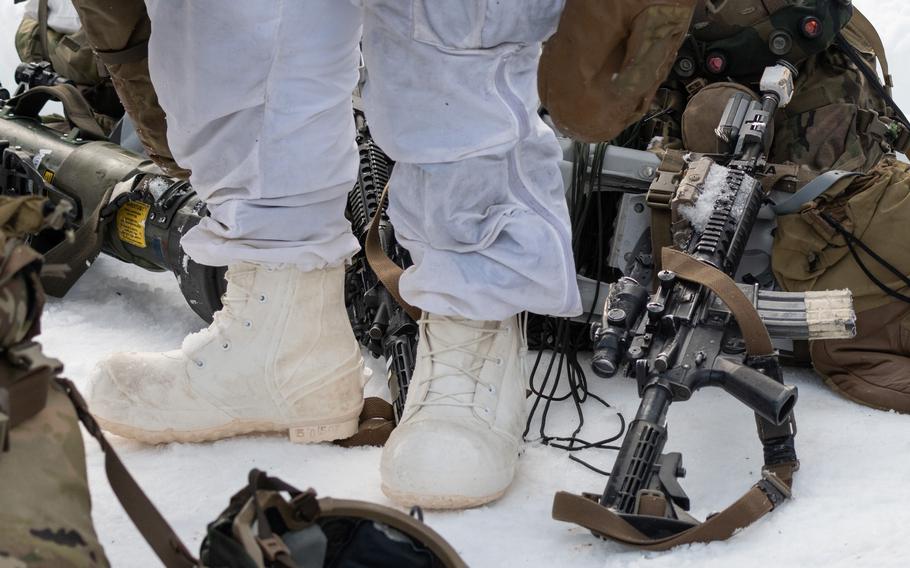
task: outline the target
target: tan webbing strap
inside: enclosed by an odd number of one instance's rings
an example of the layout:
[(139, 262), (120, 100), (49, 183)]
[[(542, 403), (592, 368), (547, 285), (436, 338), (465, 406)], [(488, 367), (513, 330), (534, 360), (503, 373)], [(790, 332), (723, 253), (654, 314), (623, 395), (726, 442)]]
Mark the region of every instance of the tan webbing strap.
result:
[[(43, 410), (46, 404), (48, 388), (56, 370), (62, 367), (59, 361), (44, 357), (39, 348), (31, 350), (27, 353), (19, 354), (22, 350), (38, 346), (33, 342), (26, 343), (8, 348), (5, 355), (0, 361), (0, 387), (7, 391), (9, 407), (9, 428), (15, 427)], [(30, 358), (36, 353), (39, 358), (35, 359)]]
[(651, 213), (651, 248), (654, 267), (655, 282), (656, 286), (656, 275), (661, 269), (661, 257), (659, 252), (665, 248), (673, 246), (672, 233), (672, 213), (670, 203), (674, 196), (686, 164), (683, 158), (683, 152), (667, 150), (658, 169), (658, 176), (652, 183), (647, 194), (646, 201)]
[(336, 445), (344, 447), (371, 446), (383, 446), (391, 433), (395, 426), (393, 408), (390, 403), (379, 397), (369, 397), (364, 400), (364, 405), (360, 417), (358, 432), (349, 438), (336, 441)]
[(853, 23), (856, 29), (870, 45), (875, 51), (884, 76), (884, 85), (889, 96), (893, 96), (893, 88), (894, 84), (892, 75), (890, 73), (888, 61), (884, 44), (880, 36), (875, 27), (867, 17), (858, 9), (854, 5), (854, 14), (851, 23)]
[(39, 37), (42, 57), (44, 61), (50, 61), (50, 54), (48, 40), (48, 0), (39, 0), (38, 5), (37, 12), (39, 31)]
[(752, 356), (766, 356), (775, 354), (769, 334), (754, 305), (730, 277), (721, 271), (682, 252), (671, 248), (664, 248), (661, 253), (663, 269), (675, 272), (680, 278), (706, 286), (720, 298), (730, 310), (738, 323), (748, 354)]
[(784, 490), (779, 479), (772, 479), (773, 474), (766, 474), (766, 478), (754, 486), (742, 497), (725, 510), (709, 518), (705, 522), (667, 538), (654, 539), (647, 537), (619, 516), (605, 507), (586, 497), (565, 492), (556, 493), (551, 516), (556, 520), (573, 523), (586, 528), (601, 536), (632, 546), (647, 550), (662, 551), (684, 544), (709, 542), (728, 539), (738, 531), (750, 525), (772, 510), (789, 496), (789, 491)]
[(121, 504), (139, 531), (167, 568), (192, 568), (200, 565), (130, 474), (90, 413), (84, 400), (72, 382), (67, 379), (57, 378), (57, 382), (64, 390), (70, 399), (80, 420), (86, 429), (98, 442), (105, 456), (105, 470), (111, 486)]
[(105, 65), (115, 65), (138, 62), (148, 58), (148, 40), (118, 51), (96, 51), (95, 54)]
[(14, 115), (37, 118), (39, 113), (49, 99), (57, 100), (62, 103), (66, 117), (72, 125), (80, 129), (84, 137), (102, 140), (106, 138), (105, 134), (95, 117), (88, 102), (75, 86), (66, 84), (51, 86), (38, 86), (27, 90), (23, 93), (9, 100), (7, 105), (12, 107)]
[(383, 191), (375, 214), (370, 224), (365, 244), (365, 254), (368, 262), (377, 277), (388, 291), (409, 316), (416, 321), (420, 319), (421, 311), (417, 308), (409, 304), (401, 298), (399, 291), (399, 281), (403, 270), (389, 258), (383, 249), (378, 233), (379, 224), (388, 199), (389, 185), (387, 184)]

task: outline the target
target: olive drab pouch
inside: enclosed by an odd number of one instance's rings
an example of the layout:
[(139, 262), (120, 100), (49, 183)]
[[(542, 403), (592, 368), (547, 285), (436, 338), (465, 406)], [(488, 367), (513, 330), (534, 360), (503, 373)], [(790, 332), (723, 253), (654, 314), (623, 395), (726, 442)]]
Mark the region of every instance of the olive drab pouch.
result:
[(409, 516), (390, 508), (366, 502), (317, 497), (313, 490), (301, 491), (281, 480), (254, 469), (250, 472), (248, 485), (233, 496), (228, 507), (209, 527), (201, 548), (201, 562), (209, 568), (270, 568), (312, 568), (354, 566), (369, 566), (375, 568), (462, 568), (466, 566), (452, 547), (435, 532), (423, 523), (418, 509), (418, 518)]
[(56, 72), (79, 85), (95, 85), (102, 82), (103, 78), (99, 72), (98, 62), (83, 30), (68, 34), (62, 34), (52, 29), (46, 29), (47, 38), (46, 43), (47, 54), (43, 52), (45, 47), (42, 43), (40, 22), (30, 17), (24, 17), (15, 35), (16, 50), (22, 62), (30, 62), (49, 61)]
[(32, 340), (39, 333), (39, 323), (45, 297), (41, 284), (42, 258), (25, 241), (44, 230), (63, 230), (69, 218), (68, 201), (54, 206), (42, 197), (0, 197), (0, 383), (0, 557), (0, 565), (21, 568), (80, 568), (109, 566), (93, 526), (84, 449), (79, 423), (99, 442), (104, 454), (105, 468), (114, 491), (126, 511), (166, 566), (188, 568), (197, 564), (129, 474), (88, 411), (84, 401), (72, 383), (58, 376), (63, 364), (44, 355), (39, 344)]
[(539, 68), (538, 86), (541, 102), (553, 118), (555, 125), (566, 135), (581, 141), (598, 142), (611, 140), (646, 113), (659, 87), (667, 77), (688, 31), (697, 0), (567, 0), (557, 31), (544, 45)]
[(833, 389), (854, 400), (873, 407), (910, 412), (910, 264), (910, 223), (910, 166), (893, 158), (886, 158), (868, 174), (844, 178), (796, 212), (779, 216), (772, 255), (773, 270), (778, 283), (787, 291), (802, 291), (849, 288), (853, 294), (857, 315), (857, 337), (851, 340), (827, 340), (811, 342), (813, 364)]

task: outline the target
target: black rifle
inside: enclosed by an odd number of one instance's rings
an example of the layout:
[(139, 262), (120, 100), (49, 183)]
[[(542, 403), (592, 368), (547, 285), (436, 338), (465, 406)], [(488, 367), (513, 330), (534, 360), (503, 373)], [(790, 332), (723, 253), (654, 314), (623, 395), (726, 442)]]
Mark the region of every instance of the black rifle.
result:
[(16, 95), (20, 94), (28, 89), (40, 86), (54, 86), (63, 84), (76, 85), (73, 81), (66, 78), (55, 72), (50, 62), (42, 61), (41, 62), (21, 63), (16, 67), (14, 74), (14, 80), (18, 85)]
[(404, 269), (412, 263), (408, 252), (397, 243), (393, 227), (385, 211), (379, 208), (382, 193), (389, 180), (394, 163), (378, 146), (371, 136), (364, 115), (359, 111), (355, 111), (355, 118), (360, 162), (357, 181), (348, 198), (347, 215), (363, 249), (352, 260), (346, 274), (346, 304), (355, 335), (374, 357), (385, 356), (388, 373), (388, 381), (392, 399), (396, 424), (400, 419), (414, 367), (417, 338), (417, 325), (381, 283), (369, 265), (363, 252), (370, 224), (375, 215), (380, 215), (378, 230), (379, 241), (387, 256)]
[[(788, 491), (771, 472), (796, 469), (798, 463), (794, 445), (795, 425), (791, 412), (798, 396), (796, 387), (783, 385), (780, 362), (767, 337), (768, 353), (747, 353), (748, 337), (711, 285), (680, 276), (678, 265), (676, 271), (659, 271), (655, 288), (646, 287), (645, 276), (630, 273), (611, 286), (602, 324), (595, 331), (596, 346), (592, 366), (597, 374), (610, 377), (623, 368), (637, 381), (642, 402), (620, 449), (607, 485), (597, 502), (650, 538), (668, 538), (700, 524), (683, 511), (689, 510), (689, 499), (677, 481), (685, 475), (680, 453), (663, 454), (667, 436), (666, 419), (670, 403), (688, 400), (700, 387), (719, 386), (755, 411), (764, 452), (766, 477), (760, 486), (774, 503), (782, 500)], [(715, 202), (709, 218), (694, 222), (687, 241), (680, 249), (697, 266), (709, 266), (733, 278), (766, 194), (756, 179), (765, 168), (773, 117), (778, 108), (786, 105), (792, 96), (794, 69), (785, 64), (766, 69), (760, 102), (741, 94), (733, 96), (728, 104), (716, 134), (731, 149), (725, 156), (705, 157), (690, 163), (684, 179), (700, 166), (715, 186)], [(744, 298), (751, 301), (766, 324), (776, 322), (778, 336), (796, 337), (806, 332), (805, 296), (759, 291), (757, 286), (740, 286)], [(845, 335), (853, 331), (848, 317), (842, 323)]]

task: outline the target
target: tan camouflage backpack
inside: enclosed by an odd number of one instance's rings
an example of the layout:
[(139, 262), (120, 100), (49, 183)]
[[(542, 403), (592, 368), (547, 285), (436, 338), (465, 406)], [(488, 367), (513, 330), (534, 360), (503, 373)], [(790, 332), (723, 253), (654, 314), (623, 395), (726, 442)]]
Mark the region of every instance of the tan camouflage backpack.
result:
[(35, 234), (48, 224), (44, 199), (36, 197), (16, 198), (2, 196), (0, 200), (0, 444), (3, 450), (0, 458), (0, 564), (15, 566), (106, 566), (107, 562), (92, 525), (90, 498), (87, 485), (84, 451), (77, 414), (62, 386), (53, 380), (62, 365), (57, 361), (44, 357), (39, 345), (31, 340), (38, 332), (44, 296), (40, 283), (41, 257), (22, 240), (26, 234)]

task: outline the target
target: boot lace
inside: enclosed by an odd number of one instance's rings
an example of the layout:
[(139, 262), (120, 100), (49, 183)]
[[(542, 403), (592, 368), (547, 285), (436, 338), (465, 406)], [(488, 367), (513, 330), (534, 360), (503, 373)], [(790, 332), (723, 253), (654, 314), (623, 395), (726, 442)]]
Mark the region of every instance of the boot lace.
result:
[[(427, 338), (433, 346), (423, 355), (431, 359), (431, 366), (436, 372), (426, 379), (429, 386), (424, 400), (415, 403), (415, 408), (441, 406), (474, 408), (479, 406), (474, 400), (473, 396), (478, 385), (485, 386), (493, 392), (495, 387), (482, 381), (480, 374), (486, 362), (494, 362), (501, 366), (503, 362), (500, 357), (478, 352), (476, 347), (488, 339), (510, 331), (499, 327), (492, 329), (480, 329), (453, 318), (441, 318), (445, 323), (468, 329), (477, 336), (464, 342), (450, 343), (434, 335), (430, 323), (437, 324), (441, 321), (422, 318), (419, 323), (426, 326)], [(434, 389), (434, 382), (444, 378), (451, 378), (453, 374), (465, 379), (463, 389), (456, 390), (446, 389), (449, 393)], [(472, 356), (470, 366), (456, 366), (441, 360), (439, 356), (448, 353), (463, 353)], [(526, 350), (526, 337), (522, 320), (520, 315), (518, 330), (522, 337), (522, 351)], [(439, 370), (445, 366), (448, 370)], [(460, 397), (471, 397), (466, 400)]]
[[(222, 308), (214, 313), (212, 323), (209, 327), (187, 337), (184, 344), (194, 344), (198, 347), (190, 351), (197, 351), (201, 344), (192, 340), (201, 335), (214, 335), (223, 350), (230, 350), (230, 344), (224, 335), (226, 328), (235, 322), (240, 322), (240, 316), (235, 311), (235, 306), (244, 306), (253, 294), (253, 289), (249, 285), (241, 284), (252, 280), (244, 276), (257, 271), (254, 266), (239, 268), (232, 268), (227, 276), (229, 282), (227, 292), (221, 297), (222, 303)], [(246, 328), (252, 327), (253, 323), (251, 320), (245, 320), (239, 323)], [(204, 366), (204, 362), (198, 358), (192, 358), (196, 365), (200, 367)], [(261, 296), (260, 301), (265, 301), (265, 297)]]

